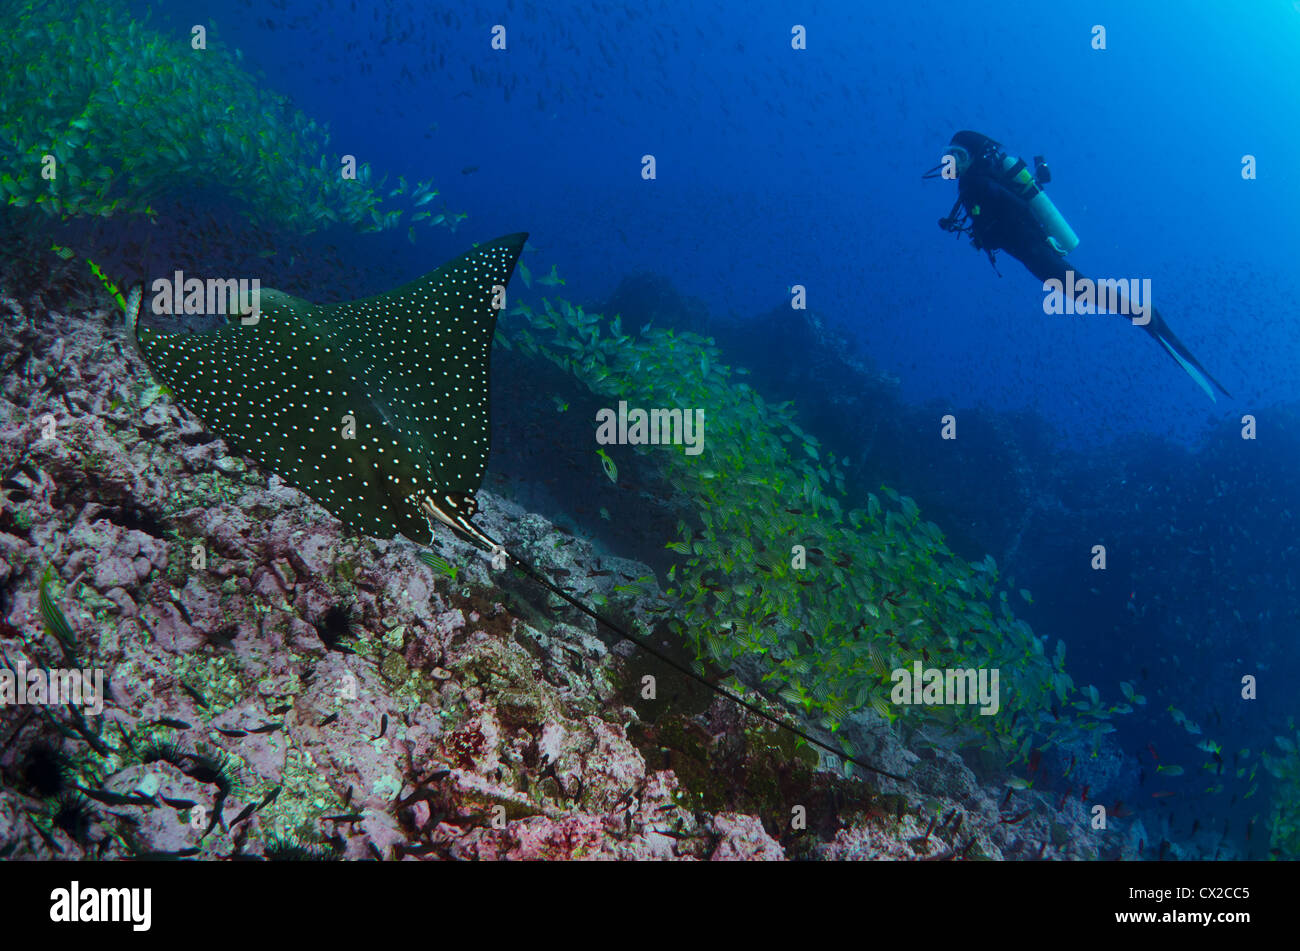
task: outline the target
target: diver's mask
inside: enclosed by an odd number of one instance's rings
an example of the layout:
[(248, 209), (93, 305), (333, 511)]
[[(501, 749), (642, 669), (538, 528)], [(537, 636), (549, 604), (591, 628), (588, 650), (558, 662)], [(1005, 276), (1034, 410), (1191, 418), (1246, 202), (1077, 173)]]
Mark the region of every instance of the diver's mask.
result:
[(971, 164), (971, 156), (967, 149), (958, 145), (950, 145), (945, 156), (950, 155), (953, 157), (956, 168), (956, 172), (958, 177), (964, 174)]
[(956, 175), (959, 179), (971, 165), (971, 157), (969, 151), (963, 146), (950, 144), (944, 154), (942, 162), (921, 175), (923, 179), (931, 179), (940, 177), (943, 170), (951, 157), (955, 166)]

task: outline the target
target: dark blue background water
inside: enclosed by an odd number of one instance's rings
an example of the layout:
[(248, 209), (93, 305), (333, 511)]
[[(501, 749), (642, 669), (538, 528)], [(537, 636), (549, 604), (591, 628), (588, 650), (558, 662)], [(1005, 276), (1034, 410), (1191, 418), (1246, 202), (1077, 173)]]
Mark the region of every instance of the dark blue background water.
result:
[[(1290, 702), (1300, 554), (1295, 551), (1300, 425), (1281, 405), (1300, 401), (1295, 216), (1300, 209), (1300, 76), (1300, 10), (1291, 1), (1249, 3), (929, 3), (681, 4), (169, 3), (153, 20), (182, 34), (194, 23), (210, 24), (300, 110), (331, 123), (333, 148), (408, 180), (433, 178), (450, 207), (470, 214), (456, 234), (330, 235), (344, 256), (385, 289), (395, 268), (410, 278), (463, 251), (468, 242), (522, 229), (532, 232), (535, 277), (556, 264), (573, 301), (602, 301), (629, 272), (656, 272), (719, 315), (752, 316), (786, 302), (790, 284), (807, 286), (810, 306), (847, 330), (913, 406), (932, 401), (935, 430), (940, 412), (981, 405), (1001, 413), (1030, 410), (1048, 420), (1048, 443), (1024, 450), (1017, 501), (988, 501), (989, 524), (965, 538), (977, 550), (1002, 550), (1026, 506), (1040, 509), (1016, 547), (1019, 577), (1039, 598), (1024, 614), (1038, 631), (1068, 641), (1073, 675), (1115, 697), (1117, 679), (1134, 678), (1153, 702), (1121, 728), (1134, 771), (1150, 741), (1189, 772), (1174, 788), (1200, 812), (1233, 810), (1204, 796), (1193, 742), (1163, 710), (1174, 702), (1228, 749), (1267, 746)], [(997, 277), (983, 256), (935, 226), (956, 198), (953, 183), (920, 180), (959, 128), (982, 130), (1022, 156), (1047, 155), (1055, 177), (1047, 190), (1083, 241), (1070, 260), (1091, 276), (1151, 278), (1156, 302), (1176, 333), (1236, 398), (1212, 403), (1147, 336), (1116, 317), (1046, 317), (1037, 281), (1005, 254)], [(929, 513), (963, 505), (925, 487), (926, 447), (918, 463), (898, 465), (900, 489), (916, 493)], [(1102, 539), (1116, 554), (1104, 582), (1087, 571), (1075, 549)], [(1271, 678), (1259, 707), (1241, 707), (1234, 684), (1243, 670)], [(972, 483), (974, 519), (981, 479), (993, 479), (976, 465), (943, 478)], [(1242, 414), (1259, 415), (1262, 440), (1247, 444), (1236, 437)], [(492, 51), (489, 30), (504, 23), (509, 50)], [(808, 50), (791, 50), (792, 24), (807, 27)], [(656, 156), (658, 180), (641, 180), (641, 155)], [(1257, 156), (1258, 180), (1241, 179), (1244, 154)], [(1107, 27), (1107, 50), (1091, 49), (1093, 24)]]
[[(1293, 371), (1300, 349), (1289, 327), (1297, 294), (1293, 216), (1300, 208), (1300, 181), (1292, 172), (1299, 149), (1300, 78), (1291, 63), (1300, 44), (1300, 14), (1291, 3), (1095, 3), (1064, 11), (1043, 3), (846, 3), (780, 4), (349, 4), (168, 4), (165, 21), (179, 26), (216, 19), (220, 34), (307, 113), (331, 122), (334, 146), (408, 178), (434, 177), (451, 205), (471, 214), (463, 233), (477, 239), (526, 228), (579, 298), (600, 299), (630, 269), (657, 270), (719, 312), (750, 313), (779, 303), (791, 283), (809, 287), (811, 305), (846, 322), (910, 398), (1035, 408), (1073, 439), (1089, 442), (1130, 431), (1192, 435), (1206, 422), (1298, 395)], [(1046, 154), (1056, 175), (1048, 191), (1083, 240), (1072, 259), (1086, 274), (1151, 277), (1157, 302), (1176, 332), (1238, 399), (1212, 406), (1150, 342), (1118, 320), (1046, 318), (1035, 279), (1004, 255), (1000, 280), (979, 253), (939, 232), (935, 222), (953, 203), (955, 185), (919, 180), (957, 128), (984, 130), (1017, 154)], [(443, 249), (395, 245), (418, 273)], [(658, 158), (658, 180), (642, 182), (639, 162), (645, 152)], [(506, 24), (508, 51), (491, 51), (488, 30)], [(808, 27), (808, 50), (790, 49), (792, 23)], [(1241, 180), (1241, 156), (1258, 157), (1259, 180)], [(1091, 27), (1106, 25), (1108, 50), (1091, 50)]]

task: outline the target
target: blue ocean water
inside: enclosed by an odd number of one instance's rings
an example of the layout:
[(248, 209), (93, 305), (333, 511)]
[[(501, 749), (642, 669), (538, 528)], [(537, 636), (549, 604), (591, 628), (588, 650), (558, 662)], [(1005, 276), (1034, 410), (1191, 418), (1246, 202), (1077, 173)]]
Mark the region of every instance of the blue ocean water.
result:
[[(721, 323), (746, 327), (780, 358), (755, 387), (787, 385), (806, 355), (755, 318), (787, 305), (793, 284), (806, 288), (809, 309), (846, 338), (875, 373), (897, 382), (884, 403), (836, 403), (864, 380), (826, 377), (805, 394), (813, 430), (866, 470), (914, 496), (968, 558), (992, 552), (1034, 599), (1018, 612), (1040, 633), (1067, 641), (1076, 683), (1134, 682), (1148, 704), (1115, 724), (1127, 760), (1109, 798), (1163, 810), (1163, 837), (1191, 843), (1190, 822), (1212, 812), (1233, 822), (1218, 838), (1243, 856), (1267, 843), (1241, 837), (1265, 795), (1244, 799), (1250, 784), (1204, 772), (1194, 746), (1213, 737), (1231, 774), (1237, 750), (1268, 748), (1295, 708), (1297, 594), (1300, 433), (1297, 237), (1300, 80), (1292, 64), (1300, 41), (1300, 5), (1289, 2), (1048, 5), (1028, 2), (783, 3), (376, 3), (330, 1), (137, 4), (154, 27), (182, 32), (202, 21), (296, 108), (330, 126), (331, 144), (391, 176), (434, 180), (449, 205), (469, 215), (455, 232), (322, 235), (348, 269), (311, 275), (317, 299), (351, 298), (421, 274), (476, 241), (524, 229), (571, 299), (599, 309), (630, 275), (656, 275)], [(958, 129), (979, 129), (1022, 157), (1045, 155), (1054, 174), (1047, 192), (1082, 240), (1070, 259), (1094, 276), (1150, 278), (1157, 305), (1184, 343), (1233, 395), (1213, 402), (1146, 336), (1116, 317), (1044, 315), (1040, 283), (1007, 253), (996, 264), (935, 226), (957, 197), (953, 182), (921, 179)], [(958, 455), (938, 435), (946, 413), (971, 437)], [(1094, 543), (1112, 552), (1104, 576), (1088, 567)], [(1258, 677), (1259, 700), (1242, 700), (1241, 676)], [(1173, 760), (1188, 764), (1177, 779), (1156, 774)], [(506, 25), (506, 49), (490, 46), (495, 24)], [(868, 444), (877, 413), (890, 437)], [(1257, 440), (1240, 437), (1247, 414), (1258, 424)], [(806, 28), (806, 49), (791, 48), (794, 26)], [(642, 178), (645, 155), (655, 156), (656, 178)], [(1254, 156), (1258, 176), (1243, 178), (1243, 157)], [(1106, 49), (1093, 48), (1096, 25), (1105, 26)]]
[[(235, 5), (216, 18), (223, 34), (305, 111), (330, 121), (336, 145), (355, 143), (376, 167), (450, 183), (482, 234), (500, 233), (527, 221), (543, 247), (594, 300), (630, 270), (663, 272), (715, 311), (748, 313), (771, 306), (795, 282), (809, 287), (813, 305), (847, 324), (883, 369), (900, 377), (907, 397), (1036, 410), (1083, 444), (1133, 432), (1188, 437), (1238, 408), (1294, 399), (1295, 340), (1285, 331), (1285, 302), (1295, 299), (1293, 244), (1284, 216), (1300, 199), (1288, 162), (1297, 146), (1293, 114), (1300, 82), (1288, 65), (1300, 28), (1295, 7), (1282, 1), (1229, 10), (1224, 4), (1100, 3), (1068, 13), (1029, 3), (807, 4), (808, 51), (790, 50), (791, 13), (782, 4), (710, 5), (689, 11), (676, 4), (517, 4), (507, 51), (493, 52), (481, 38), (504, 15), (494, 6), (455, 5), (444, 19), (421, 5), (293, 4), (271, 16), (264, 4)], [(936, 233), (934, 222), (952, 202), (952, 185), (919, 180), (958, 128), (980, 129), (1022, 155), (1045, 154), (1055, 174), (1049, 191), (1083, 240), (1073, 259), (1092, 274), (1150, 277), (1172, 325), (1238, 398), (1233, 408), (1198, 406), (1177, 374), (1105, 321), (1035, 320), (1033, 279), (1007, 259), (1000, 280), (980, 256)], [(178, 24), (201, 20), (203, 5), (168, 4), (163, 15)], [(647, 152), (658, 158), (658, 180), (642, 182), (639, 160)], [(1090, 48), (1093, 21), (1108, 29), (1107, 50)], [(1242, 181), (1241, 157), (1258, 156), (1258, 179)], [(415, 270), (428, 258), (421, 249), (407, 252)]]

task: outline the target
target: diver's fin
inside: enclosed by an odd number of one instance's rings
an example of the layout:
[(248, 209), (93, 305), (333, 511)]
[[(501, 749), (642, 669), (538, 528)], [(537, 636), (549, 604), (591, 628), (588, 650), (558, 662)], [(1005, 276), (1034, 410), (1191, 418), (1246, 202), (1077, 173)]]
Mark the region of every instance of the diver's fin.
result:
[[(1169, 327), (1157, 309), (1152, 307), (1145, 329), (1213, 401), (1217, 402), (1216, 389), (1231, 399), (1231, 394), (1207, 371)], [(1069, 272), (1073, 272), (1073, 281), (1076, 299), (1088, 288), (1096, 285), (1075, 268), (1067, 259), (1048, 254), (1044, 254), (1027, 262), (1025, 266), (1041, 280), (1054, 279), (1067, 286)]]
[(1214, 390), (1216, 388), (1231, 399), (1231, 394), (1216, 380), (1212, 377), (1179, 339), (1170, 329), (1158, 312), (1153, 310), (1152, 319), (1144, 328), (1171, 356), (1207, 394), (1213, 401), (1218, 402)]
[[(1144, 328), (1170, 355), (1206, 393), (1216, 403), (1215, 387), (1231, 399), (1231, 394), (1211, 376), (1167, 325), (1159, 311), (1152, 307), (1149, 319)], [(1021, 259), (1026, 268), (1041, 281), (1056, 280), (1062, 287), (1073, 286), (1076, 299), (1096, 284), (1076, 269), (1070, 261), (1051, 252), (1045, 252)]]

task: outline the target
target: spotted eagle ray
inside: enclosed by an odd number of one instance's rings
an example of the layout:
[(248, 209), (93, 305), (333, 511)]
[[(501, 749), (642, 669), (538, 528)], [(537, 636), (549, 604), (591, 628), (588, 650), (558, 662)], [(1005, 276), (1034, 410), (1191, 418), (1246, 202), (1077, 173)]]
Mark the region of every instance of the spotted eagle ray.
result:
[(575, 608), (668, 665), (761, 718), (869, 771), (903, 779), (851, 756), (782, 721), (727, 688), (716, 684), (571, 596), (474, 525), (477, 493), (486, 469), (490, 442), (489, 377), (491, 345), (505, 290), (528, 234), (517, 233), (484, 243), (443, 266), (386, 294), (335, 304), (315, 304), (275, 290), (261, 290), (258, 313), (202, 333), (171, 333), (137, 325), (144, 290), (137, 286), (125, 303), (128, 334), (155, 376), (214, 432), (301, 490), (350, 528), (380, 539), (400, 535), (419, 545), (431, 545), (439, 522), (479, 547), (499, 556)]

